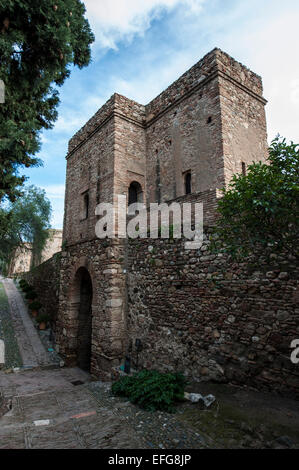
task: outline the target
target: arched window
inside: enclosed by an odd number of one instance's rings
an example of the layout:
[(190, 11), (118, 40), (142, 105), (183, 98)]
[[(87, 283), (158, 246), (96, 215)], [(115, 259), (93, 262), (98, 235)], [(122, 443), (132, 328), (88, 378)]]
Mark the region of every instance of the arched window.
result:
[(137, 182), (132, 182), (129, 187), (128, 201), (128, 205), (130, 205), (138, 202), (142, 203), (143, 201), (143, 193), (141, 185)]
[(185, 193), (186, 195), (191, 194), (192, 190), (191, 183), (191, 171), (188, 171), (185, 175)]

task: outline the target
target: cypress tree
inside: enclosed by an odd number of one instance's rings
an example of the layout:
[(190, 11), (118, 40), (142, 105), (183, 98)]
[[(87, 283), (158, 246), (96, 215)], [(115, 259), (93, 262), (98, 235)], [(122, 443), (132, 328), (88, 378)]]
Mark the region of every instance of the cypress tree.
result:
[(85, 5), (79, 0), (2, 0), (0, 8), (0, 77), (5, 85), (5, 103), (0, 105), (0, 202), (5, 198), (14, 201), (20, 194), (20, 187), (25, 179), (19, 172), (21, 168), (27, 168), (42, 164), (36, 155), (40, 148), (40, 130), (52, 128), (57, 118), (57, 108), (59, 101), (58, 89), (70, 75), (72, 65), (77, 66), (81, 69), (89, 64), (91, 59), (90, 45), (95, 39), (85, 16)]

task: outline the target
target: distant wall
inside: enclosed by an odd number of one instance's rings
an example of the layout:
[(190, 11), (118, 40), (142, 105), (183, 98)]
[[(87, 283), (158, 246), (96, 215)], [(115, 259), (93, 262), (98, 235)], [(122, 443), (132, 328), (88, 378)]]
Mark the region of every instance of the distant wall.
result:
[(50, 229), (49, 232), (49, 237), (43, 250), (41, 254), (37, 259), (33, 259), (32, 244), (24, 244), (24, 247), (18, 247), (12, 260), (9, 269), (9, 275), (12, 276), (12, 275), (27, 272), (32, 268), (30, 267), (36, 266), (44, 262), (52, 257), (56, 253), (61, 252), (62, 242), (62, 230)]
[(40, 313), (45, 313), (49, 315), (51, 319), (52, 326), (55, 331), (59, 301), (60, 279), (61, 257), (61, 253), (57, 253), (51, 258), (37, 267), (33, 268), (30, 272), (22, 274), (22, 278), (26, 279), (28, 283), (32, 285), (38, 296), (37, 300), (41, 302), (43, 306)]
[(9, 267), (8, 274), (9, 276), (20, 273), (27, 272), (30, 270), (32, 259), (32, 249), (31, 244), (25, 244), (24, 246), (20, 247), (18, 247), (12, 259)]
[(62, 243), (62, 230), (51, 229), (50, 231), (50, 235), (42, 252), (41, 259), (42, 263), (46, 261), (52, 257), (55, 254), (61, 251)]

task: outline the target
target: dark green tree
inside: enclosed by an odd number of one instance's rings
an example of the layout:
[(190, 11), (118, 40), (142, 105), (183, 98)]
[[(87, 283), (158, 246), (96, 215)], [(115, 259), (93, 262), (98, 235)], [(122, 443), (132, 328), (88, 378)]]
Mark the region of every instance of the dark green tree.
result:
[(35, 166), (41, 163), (35, 156), (40, 147), (40, 130), (52, 128), (57, 116), (57, 108), (59, 101), (58, 89), (70, 74), (72, 65), (82, 68), (90, 63), (91, 54), (90, 44), (95, 40), (85, 15), (85, 5), (79, 0), (2, 0), (0, 6), (0, 77), (5, 85), (5, 103), (0, 105), (0, 203), (5, 197), (13, 201), (20, 193), (19, 189), (26, 179), (18, 173), (21, 168)]
[(30, 245), (28, 249), (33, 250), (33, 256), (37, 259), (41, 253), (49, 236), (51, 209), (50, 201), (46, 198), (45, 191), (34, 186), (29, 186), (24, 189), (22, 195), (13, 202), (8, 203), (0, 209), (0, 214), (5, 222), (0, 228), (0, 265), (8, 267), (12, 260), (17, 249), (20, 248), (26, 250), (26, 246)]
[(217, 249), (223, 249), (235, 256), (245, 256), (249, 253), (253, 254), (259, 249), (269, 248), (275, 251), (297, 252), (298, 248), (299, 194), (299, 145), (292, 142), (288, 145), (286, 140), (278, 136), (273, 140), (269, 149), (269, 164), (254, 163), (248, 167), (247, 175), (235, 175), (228, 189), (224, 193), (218, 204), (219, 217), (215, 229), (212, 246)]

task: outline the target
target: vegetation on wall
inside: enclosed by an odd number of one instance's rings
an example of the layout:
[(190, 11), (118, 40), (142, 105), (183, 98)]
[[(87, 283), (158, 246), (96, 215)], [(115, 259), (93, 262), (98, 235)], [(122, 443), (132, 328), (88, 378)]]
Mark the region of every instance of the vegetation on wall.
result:
[(265, 164), (260, 162), (254, 163), (248, 167), (246, 175), (235, 175), (228, 189), (224, 191), (223, 198), (219, 200), (218, 209), (220, 215), (215, 228), (215, 233), (212, 239), (212, 246), (216, 249), (222, 249), (235, 257), (244, 256), (255, 252), (257, 248), (265, 248), (269, 247), (274, 251), (280, 251), (296, 253), (298, 248), (299, 192), (299, 145), (292, 142), (288, 144), (285, 139), (278, 136), (273, 140), (269, 149), (269, 161)]

